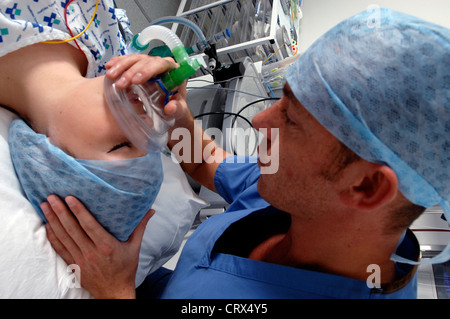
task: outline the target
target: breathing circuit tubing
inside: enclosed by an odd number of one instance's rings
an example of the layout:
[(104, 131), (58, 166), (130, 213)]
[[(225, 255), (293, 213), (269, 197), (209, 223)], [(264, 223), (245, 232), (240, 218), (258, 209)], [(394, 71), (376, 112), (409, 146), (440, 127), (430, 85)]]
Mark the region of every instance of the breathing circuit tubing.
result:
[(169, 23), (176, 23), (183, 24), (191, 28), (196, 34), (206, 47), (208, 43), (201, 29), (194, 23), (186, 18), (173, 16), (165, 16), (167, 17), (162, 17), (155, 20), (150, 23), (150, 25), (157, 25)]
[(69, 6), (74, 0), (69, 0), (66, 4), (64, 10), (64, 14), (65, 22), (70, 33), (72, 37), (68, 39), (62, 40), (55, 40), (43, 41), (43, 43), (52, 44), (59, 44), (69, 42), (73, 40), (75, 40), (81, 36), (85, 33), (92, 23), (96, 15), (99, 4), (99, 0), (96, 1), (94, 12), (90, 20), (87, 25), (78, 35), (74, 36), (71, 31), (68, 24), (67, 19), (67, 10)]
[(128, 48), (129, 53), (135, 52), (138, 53), (146, 49), (149, 45), (150, 41), (155, 40), (159, 40), (165, 43), (171, 51), (176, 61), (181, 66), (162, 76), (162, 80), (166, 89), (170, 91), (182, 84), (185, 80), (196, 72), (200, 66), (200, 62), (194, 58), (190, 58), (178, 36), (169, 29), (165, 27), (157, 25), (151, 25), (146, 28), (140, 33), (134, 36), (133, 40), (130, 44)]

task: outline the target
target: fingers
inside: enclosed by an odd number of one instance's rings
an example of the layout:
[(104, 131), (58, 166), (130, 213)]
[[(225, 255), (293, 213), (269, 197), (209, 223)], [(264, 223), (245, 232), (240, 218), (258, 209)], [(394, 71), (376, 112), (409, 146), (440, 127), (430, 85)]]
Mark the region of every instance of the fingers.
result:
[[(105, 75), (112, 80), (119, 78), (115, 83), (116, 87), (120, 89), (124, 89), (128, 87), (132, 84), (141, 84), (156, 76), (167, 72), (179, 66), (172, 58), (153, 57), (146, 55), (133, 54), (113, 58), (105, 65), (108, 70)], [(185, 100), (187, 92), (186, 91), (186, 83), (178, 87), (178, 93), (171, 97), (169, 102), (164, 108), (165, 115), (170, 115), (177, 119), (183, 116), (187, 108)]]
[(74, 239), (77, 243), (84, 243), (83, 247), (88, 247), (89, 243), (87, 239), (88, 238), (96, 245), (101, 244), (102, 242), (111, 240), (114, 237), (102, 227), (92, 215), (78, 199), (72, 196), (68, 196), (65, 200), (68, 206), (77, 220), (77, 223), (82, 227), (73, 233)]
[[(52, 238), (51, 242), (55, 244), (55, 250), (57, 249), (66, 255), (69, 254), (74, 257), (96, 246), (108, 246), (106, 244), (117, 241), (114, 237), (102, 227), (80, 201), (73, 196), (69, 196), (65, 198), (69, 210), (59, 197), (52, 195), (48, 197), (49, 203), (43, 203), (41, 207), (48, 221), (49, 236)], [(155, 214), (154, 210), (150, 210), (144, 217), (138, 225), (130, 238), (135, 238), (131, 241), (136, 241), (140, 243), (149, 219)]]
[(63, 259), (68, 265), (76, 263), (74, 259), (70, 253), (59, 240), (53, 231), (49, 223), (45, 224), (47, 235), (47, 237), (52, 246), (58, 255), (60, 255)]
[(146, 226), (155, 210), (150, 210), (140, 222), (127, 242), (120, 242), (107, 232), (95, 219), (79, 200), (71, 196), (66, 197), (65, 201), (67, 205), (55, 195), (48, 196), (48, 202), (42, 203), (41, 207), (48, 221), (47, 227), (47, 236), (55, 250), (68, 264), (78, 264), (81, 268), (82, 273), (81, 284), (96, 297), (118, 297), (133, 296), (135, 291), (135, 276), (139, 258), (140, 247)]
[(178, 89), (178, 93), (170, 97), (169, 103), (165, 105), (164, 109), (164, 113), (167, 115), (171, 115), (173, 118), (178, 119), (184, 116), (184, 115), (188, 109), (187, 103), (186, 100), (186, 81), (185, 83), (179, 86)]
[[(64, 227), (61, 223), (59, 219), (59, 215), (65, 213), (66, 208), (63, 208), (64, 204), (57, 197), (51, 199), (55, 205), (53, 206), (46, 202), (41, 204), (41, 208), (48, 222), (46, 225), (47, 233), (47, 237), (55, 250), (68, 264), (74, 263), (74, 260), (78, 258), (82, 254), (77, 244), (73, 240), (68, 231)], [(55, 209), (57, 212), (56, 214)]]
[(155, 211), (151, 209), (147, 213), (137, 226), (128, 240), (127, 243), (133, 246), (137, 249), (140, 247), (142, 240), (147, 224), (150, 219), (155, 213)]
[(58, 196), (50, 195), (48, 198), (48, 203), (43, 203), (41, 207), (48, 221), (49, 226), (47, 227), (50, 231), (48, 234), (50, 241), (58, 253), (65, 259), (70, 259), (70, 255), (76, 261), (82, 260), (83, 256), (86, 252), (91, 250), (96, 246), (102, 246), (106, 242), (111, 241), (112, 237), (95, 219), (79, 200), (71, 196), (66, 197), (66, 202), (70, 210)]
[(185, 100), (177, 99), (173, 99), (169, 101), (169, 103), (164, 106), (164, 112), (165, 114), (170, 116), (175, 119), (177, 119), (181, 118), (185, 114), (187, 109), (187, 105)]
[(119, 89), (123, 89), (127, 87), (131, 84), (139, 84), (143, 83), (151, 78), (164, 73), (178, 66), (171, 58), (152, 57), (145, 55), (134, 54), (113, 58), (105, 65), (108, 70), (105, 75), (111, 79), (117, 79), (120, 75), (120, 79), (116, 81), (116, 85)]

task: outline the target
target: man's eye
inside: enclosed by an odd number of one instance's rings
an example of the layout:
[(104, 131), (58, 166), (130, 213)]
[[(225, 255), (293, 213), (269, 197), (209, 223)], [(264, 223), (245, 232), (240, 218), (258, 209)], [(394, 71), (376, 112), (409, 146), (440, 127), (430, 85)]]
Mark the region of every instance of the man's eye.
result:
[(295, 124), (289, 117), (287, 113), (287, 111), (285, 108), (282, 112), (285, 118), (286, 124)]
[(115, 146), (110, 150), (106, 153), (110, 153), (124, 147), (129, 147), (129, 148), (131, 147), (131, 143), (129, 142), (125, 142), (121, 143)]

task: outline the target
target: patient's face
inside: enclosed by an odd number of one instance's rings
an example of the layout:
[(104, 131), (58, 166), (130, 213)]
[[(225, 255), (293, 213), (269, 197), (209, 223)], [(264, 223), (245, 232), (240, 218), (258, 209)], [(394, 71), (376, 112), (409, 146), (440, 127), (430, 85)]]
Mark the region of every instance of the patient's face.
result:
[(48, 133), (50, 141), (53, 145), (57, 146), (73, 157), (81, 159), (98, 160), (116, 160), (144, 156), (145, 154), (129, 142), (118, 126), (105, 100), (103, 86), (104, 76), (91, 79), (84, 79), (73, 89), (66, 93), (61, 105), (58, 107), (58, 111), (53, 114), (52, 123)]

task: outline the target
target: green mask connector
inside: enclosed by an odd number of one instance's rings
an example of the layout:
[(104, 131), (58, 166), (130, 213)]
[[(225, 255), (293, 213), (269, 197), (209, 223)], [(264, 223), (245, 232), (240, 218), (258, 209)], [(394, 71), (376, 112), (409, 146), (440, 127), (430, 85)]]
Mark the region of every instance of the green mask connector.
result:
[(162, 76), (161, 80), (163, 84), (167, 90), (171, 91), (183, 83), (184, 81), (197, 72), (197, 71), (202, 65), (195, 59), (190, 58), (183, 46), (178, 46), (173, 49), (172, 52), (176, 61), (180, 66), (177, 68), (172, 70), (168, 73)]

